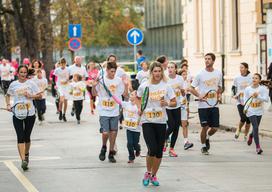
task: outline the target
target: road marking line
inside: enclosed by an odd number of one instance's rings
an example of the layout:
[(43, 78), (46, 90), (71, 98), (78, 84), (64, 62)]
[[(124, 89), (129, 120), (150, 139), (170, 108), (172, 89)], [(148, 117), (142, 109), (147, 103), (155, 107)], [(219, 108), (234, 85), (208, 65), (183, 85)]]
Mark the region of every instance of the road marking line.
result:
[[(42, 156), (33, 156), (35, 157), (31, 157), (31, 161), (37, 161), (52, 160), (59, 160), (62, 158), (57, 156), (53, 157), (55, 156), (50, 157)], [(16, 162), (20, 162), (21, 160), (20, 161), (18, 156), (0, 156), (0, 158), (13, 158), (15, 159), (4, 160), (0, 160), (0, 163), (8, 161)]]
[(13, 163), (12, 161), (5, 161), (4, 163), (9, 169), (13, 174), (20, 182), (28, 192), (38, 192), (38, 191), (32, 184), (18, 169)]

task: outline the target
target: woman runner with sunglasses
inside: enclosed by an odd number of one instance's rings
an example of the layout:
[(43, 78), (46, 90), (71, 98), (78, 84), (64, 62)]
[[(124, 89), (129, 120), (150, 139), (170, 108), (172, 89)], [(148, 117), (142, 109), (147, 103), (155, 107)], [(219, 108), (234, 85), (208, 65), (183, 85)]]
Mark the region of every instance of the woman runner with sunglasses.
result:
[[(13, 101), (14, 105), (18, 103), (23, 103), (24, 107), (28, 107), (28, 113), (25, 119), (22, 120), (17, 118), (15, 113), (13, 117), (13, 123), (17, 136), (18, 149), (20, 157), (22, 161), (21, 167), (24, 171), (28, 169), (29, 157), (29, 153), (31, 141), (30, 136), (31, 138), (31, 133), (34, 125), (36, 116), (35, 115), (35, 109), (33, 104), (33, 100), (41, 98), (43, 96), (39, 92), (38, 88), (35, 84), (30, 82), (27, 78), (28, 70), (27, 66), (20, 66), (18, 69), (18, 80), (11, 83), (9, 88), (7, 92), (6, 99), (7, 110), (11, 111), (11, 96), (13, 97)], [(16, 107), (20, 107), (18, 104)]]

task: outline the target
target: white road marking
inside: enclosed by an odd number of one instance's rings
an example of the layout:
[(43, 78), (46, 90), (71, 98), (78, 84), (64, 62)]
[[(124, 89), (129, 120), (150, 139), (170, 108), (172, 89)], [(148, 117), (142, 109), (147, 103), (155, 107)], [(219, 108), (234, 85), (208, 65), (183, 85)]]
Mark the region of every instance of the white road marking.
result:
[(13, 163), (12, 161), (4, 161), (4, 163), (9, 169), (13, 174), (20, 182), (28, 192), (38, 192), (38, 191), (32, 183), (23, 175)]

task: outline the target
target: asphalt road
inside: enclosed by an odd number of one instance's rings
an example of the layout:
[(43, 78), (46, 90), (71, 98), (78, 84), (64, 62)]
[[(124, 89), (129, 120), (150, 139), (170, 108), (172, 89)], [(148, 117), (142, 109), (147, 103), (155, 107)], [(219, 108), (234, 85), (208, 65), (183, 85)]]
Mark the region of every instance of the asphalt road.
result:
[[(177, 143), (176, 152), (180, 155), (176, 158), (168, 157), (166, 152), (158, 176), (161, 186), (157, 187), (152, 186), (142, 187), (142, 178), (145, 171), (145, 157), (138, 157), (133, 164), (127, 164), (128, 154), (126, 147), (126, 139), (125, 130), (120, 130), (117, 139), (118, 151), (116, 164), (112, 164), (107, 161), (101, 162), (98, 158), (101, 145), (101, 137), (99, 131), (98, 117), (90, 115), (88, 102), (84, 102), (84, 110), (81, 124), (77, 125), (74, 117), (67, 114), (68, 122), (64, 123), (58, 120), (52, 98), (48, 98), (48, 108), (46, 116), (46, 122), (42, 125), (35, 124), (32, 136), (32, 146), (30, 154), (30, 170), (24, 173), (20, 167), (20, 163), (16, 146), (16, 136), (12, 125), (11, 114), (0, 110), (0, 192), (9, 192), (37, 191), (46, 192), (63, 192), (92, 191), (105, 192), (156, 191), (181, 192), (185, 191), (192, 192), (272, 192), (272, 180), (272, 142), (270, 138), (261, 138), (261, 142), (264, 152), (261, 156), (256, 155), (254, 145), (249, 147), (242, 139), (234, 142), (233, 133), (219, 131), (211, 140), (210, 156), (205, 156), (200, 153), (199, 130), (198, 120), (196, 116), (190, 120), (190, 140), (196, 145), (189, 151), (183, 151), (183, 141), (181, 131)], [(146, 148), (141, 137), (142, 154), (146, 154)], [(0, 96), (0, 106), (4, 105), (2, 96)]]

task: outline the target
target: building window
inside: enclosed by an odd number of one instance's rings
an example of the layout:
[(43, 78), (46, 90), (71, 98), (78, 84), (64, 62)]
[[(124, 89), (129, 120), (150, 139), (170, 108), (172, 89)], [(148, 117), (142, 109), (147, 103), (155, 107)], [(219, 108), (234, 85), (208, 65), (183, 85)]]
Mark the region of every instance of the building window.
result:
[(266, 35), (260, 35), (260, 72), (263, 76), (263, 74), (267, 75), (267, 42)]
[(266, 22), (266, 11), (263, 0), (260, 1), (261, 5), (261, 18), (262, 24), (265, 24)]
[(232, 30), (233, 28), (232, 33), (232, 50), (238, 50), (239, 48), (240, 41), (239, 32), (239, 0), (233, 0), (232, 3)]

